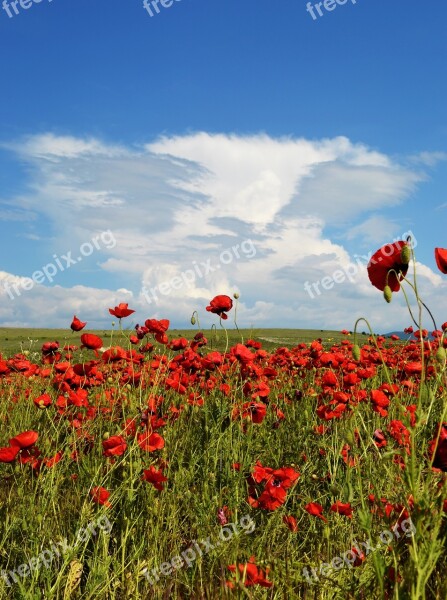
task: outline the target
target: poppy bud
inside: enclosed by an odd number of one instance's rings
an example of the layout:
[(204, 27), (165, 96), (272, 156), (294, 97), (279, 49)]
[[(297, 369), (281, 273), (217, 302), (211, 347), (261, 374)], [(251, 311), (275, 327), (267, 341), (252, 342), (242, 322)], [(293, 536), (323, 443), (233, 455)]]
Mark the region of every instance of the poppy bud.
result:
[(195, 317), (193, 315), (191, 318), (191, 324), (194, 325), (195, 325), (196, 321)]
[(346, 442), (351, 446), (353, 446), (355, 442), (353, 434), (351, 431), (347, 431), (349, 432), (346, 432), (345, 437)]
[(390, 303), (392, 299), (392, 291), (390, 287), (390, 286), (386, 285), (383, 291), (384, 300), (385, 299), (387, 303)]
[(238, 292), (235, 292), (233, 295), (234, 299), (235, 299), (237, 300), (240, 296)]
[(439, 347), (436, 354), (436, 359), (439, 363), (444, 364), (445, 364), (446, 360), (446, 352), (445, 348), (441, 347)]
[(355, 344), (352, 349), (352, 355), (354, 359), (354, 360), (359, 361), (361, 357), (361, 352), (359, 346), (356, 344)]
[(409, 264), (411, 256), (411, 252), (409, 247), (410, 246), (406, 245), (402, 247), (400, 256), (402, 264), (407, 265)]

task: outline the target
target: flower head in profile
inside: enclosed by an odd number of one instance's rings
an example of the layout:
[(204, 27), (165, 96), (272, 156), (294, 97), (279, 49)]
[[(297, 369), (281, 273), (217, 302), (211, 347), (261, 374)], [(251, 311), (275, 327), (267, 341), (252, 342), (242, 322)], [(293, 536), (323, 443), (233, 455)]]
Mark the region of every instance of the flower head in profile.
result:
[(111, 507), (111, 503), (109, 502), (110, 492), (103, 487), (99, 486), (92, 488), (90, 492), (93, 502), (103, 505), (107, 507)]
[(305, 508), (304, 509), (311, 515), (319, 518), (326, 522), (327, 522), (327, 520), (322, 513), (323, 513), (323, 507), (318, 503), (312, 502), (303, 507)]
[(210, 305), (205, 308), (208, 312), (216, 313), (220, 317), (225, 320), (228, 318), (227, 312), (233, 307), (233, 301), (229, 296), (225, 295), (217, 295), (210, 301)]
[(18, 446), (10, 446), (6, 447), (1, 447), (0, 450), (0, 463), (9, 463), (14, 461), (17, 455), (20, 451), (20, 447)]
[(162, 469), (157, 470), (152, 464), (148, 470), (143, 470), (143, 474), (141, 478), (142, 480), (152, 484), (157, 490), (162, 491), (163, 489), (164, 482), (168, 481), (168, 478), (163, 475)]
[(87, 323), (85, 322), (80, 321), (75, 315), (70, 326), (73, 332), (77, 332), (81, 330), (85, 327)]
[(135, 312), (135, 311), (128, 308), (128, 303), (121, 303), (113, 309), (109, 307), (109, 313), (119, 319), (121, 319), (129, 316)]
[(81, 349), (84, 348), (94, 350), (95, 354), (98, 355), (98, 349), (103, 348), (103, 343), (102, 339), (98, 336), (94, 334), (90, 334), (86, 333), (81, 335)]
[[(259, 584), (262, 587), (268, 588), (272, 587), (273, 583), (267, 579), (269, 569), (265, 569), (265, 571), (258, 567), (255, 563), (255, 557), (252, 555), (247, 563), (232, 564), (227, 567), (232, 573), (238, 571), (243, 584), (246, 587), (251, 587)], [(236, 586), (233, 582), (227, 582), (226, 584), (231, 590)]]
[(404, 241), (399, 241), (383, 246), (373, 254), (367, 266), (368, 276), (373, 286), (382, 291), (388, 286), (393, 293), (399, 291), (400, 287), (400, 282), (406, 274), (408, 270), (408, 243)]
[(32, 430), (30, 430), (19, 434), (9, 440), (10, 446), (17, 447), (20, 449), (24, 449), (29, 448), (36, 443), (39, 436), (38, 433)]
[(447, 274), (447, 249), (439, 248), (435, 248), (435, 258), (438, 268), (442, 273)]

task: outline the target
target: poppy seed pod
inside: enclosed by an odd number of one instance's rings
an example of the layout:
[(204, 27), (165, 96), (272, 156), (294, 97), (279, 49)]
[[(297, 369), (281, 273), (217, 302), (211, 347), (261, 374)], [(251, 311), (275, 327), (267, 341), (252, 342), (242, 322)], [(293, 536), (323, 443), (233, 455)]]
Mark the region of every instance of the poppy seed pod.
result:
[(406, 245), (402, 247), (400, 256), (402, 264), (407, 265), (409, 264), (411, 257), (411, 253), (410, 249), (408, 245)]
[(390, 303), (392, 299), (392, 291), (390, 287), (390, 286), (386, 285), (383, 291), (384, 300), (385, 299), (387, 303)]
[(352, 355), (354, 359), (354, 360), (359, 361), (361, 356), (361, 352), (359, 346), (356, 344), (355, 344), (352, 349)]
[(445, 348), (441, 347), (439, 347), (436, 353), (436, 360), (441, 364), (445, 364), (447, 355), (446, 352)]
[(237, 300), (240, 296), (238, 292), (234, 292), (233, 296), (235, 300), (236, 299)]

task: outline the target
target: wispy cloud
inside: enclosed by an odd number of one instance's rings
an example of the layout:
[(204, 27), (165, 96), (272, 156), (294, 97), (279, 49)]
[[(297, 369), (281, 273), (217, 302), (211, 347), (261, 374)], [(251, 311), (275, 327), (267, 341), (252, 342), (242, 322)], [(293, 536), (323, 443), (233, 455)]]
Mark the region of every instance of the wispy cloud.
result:
[[(177, 324), (188, 324), (191, 311), (204, 306), (212, 295), (241, 289), (245, 324), (300, 326), (348, 326), (353, 314), (377, 306), (377, 319), (384, 327), (401, 321), (396, 306), (383, 311), (382, 298), (376, 295), (363, 271), (354, 284), (346, 282), (311, 302), (304, 290), (304, 281), (316, 279), (353, 260), (347, 249), (347, 242), (373, 243), (378, 233), (396, 234), (396, 221), (381, 213), (403, 203), (425, 177), (386, 155), (343, 137), (313, 141), (300, 138), (273, 138), (266, 135), (240, 136), (201, 132), (182, 136), (165, 136), (145, 145), (132, 147), (109, 144), (98, 140), (52, 135), (35, 136), (7, 145), (28, 168), (30, 179), (20, 196), (2, 199), (18, 211), (26, 211), (49, 223), (54, 234), (47, 243), (49, 256), (89, 239), (100, 230), (112, 229), (117, 245), (100, 256), (97, 287), (47, 288), (39, 285), (30, 294), (39, 302), (57, 301), (59, 307), (46, 312), (47, 322), (59, 324), (74, 308), (91, 313), (91, 307), (120, 298), (117, 290), (125, 287), (141, 311), (175, 318)], [(142, 286), (153, 286), (178, 275), (196, 261), (208, 259), (215, 263), (224, 249), (249, 237), (257, 247), (256, 257), (238, 260), (161, 298), (159, 305), (148, 305), (141, 292)], [(20, 321), (29, 309), (28, 298), (14, 300), (17, 305), (0, 308), (0, 318), (9, 323)], [(81, 267), (70, 272), (72, 285), (84, 283)], [(426, 283), (438, 290), (443, 286), (430, 276)], [(41, 233), (34, 229), (24, 233), (37, 236)], [(82, 290), (77, 303), (72, 296)]]

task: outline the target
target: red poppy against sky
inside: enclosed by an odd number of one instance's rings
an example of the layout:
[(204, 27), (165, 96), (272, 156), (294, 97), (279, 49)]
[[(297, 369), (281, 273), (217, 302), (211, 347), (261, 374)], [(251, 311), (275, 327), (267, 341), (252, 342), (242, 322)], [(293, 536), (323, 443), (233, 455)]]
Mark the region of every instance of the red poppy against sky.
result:
[(442, 273), (447, 274), (447, 249), (439, 248), (435, 248), (435, 258), (437, 265), (439, 269)]
[(233, 301), (229, 296), (225, 295), (217, 295), (210, 301), (210, 305), (206, 307), (206, 311), (218, 314), (222, 319), (226, 320), (228, 317), (226, 313), (231, 309), (233, 305)]
[(128, 304), (126, 303), (121, 303), (113, 309), (109, 307), (109, 313), (119, 319), (125, 318), (125, 317), (129, 316), (135, 312), (135, 311), (128, 308)]
[(77, 332), (81, 330), (85, 327), (87, 323), (85, 322), (80, 321), (75, 315), (73, 318), (70, 328), (75, 332)]
[[(401, 256), (402, 248), (408, 245), (406, 241), (399, 241), (383, 246), (373, 254), (367, 266), (368, 276), (373, 286), (383, 291), (387, 284), (394, 293), (400, 290), (400, 282), (406, 274), (408, 270), (408, 265), (403, 262)], [(396, 273), (399, 274), (397, 278)]]

